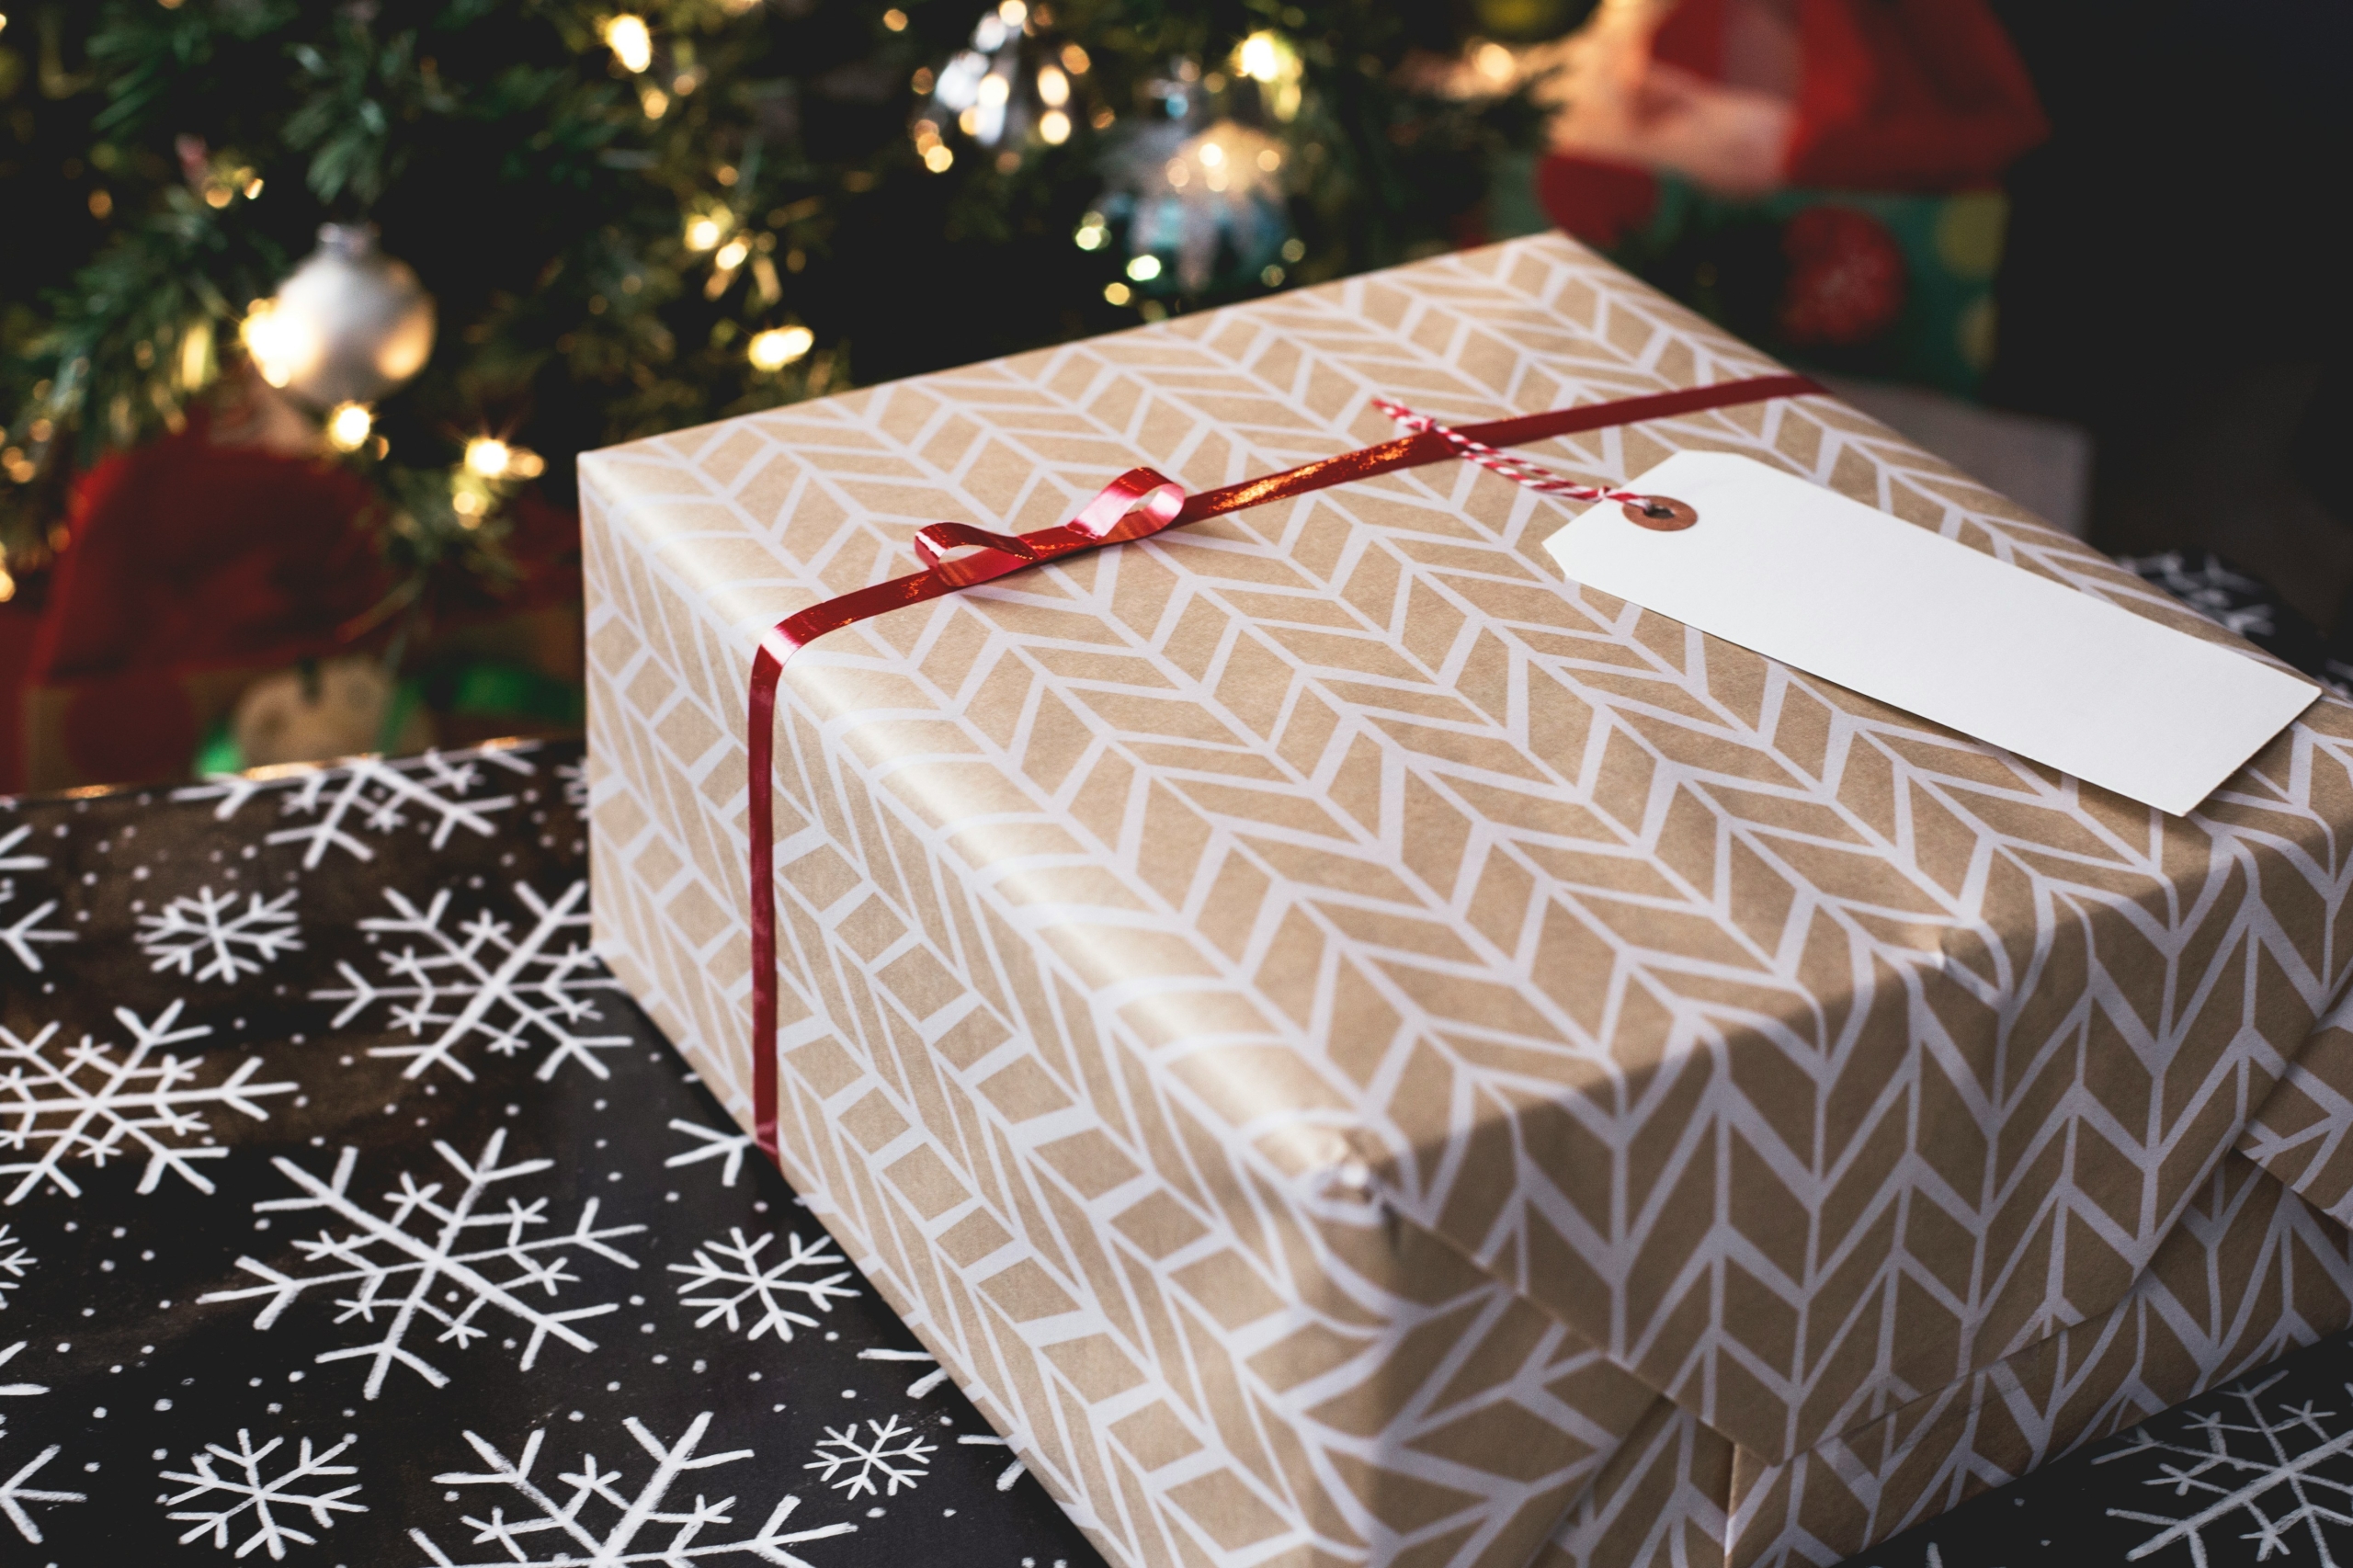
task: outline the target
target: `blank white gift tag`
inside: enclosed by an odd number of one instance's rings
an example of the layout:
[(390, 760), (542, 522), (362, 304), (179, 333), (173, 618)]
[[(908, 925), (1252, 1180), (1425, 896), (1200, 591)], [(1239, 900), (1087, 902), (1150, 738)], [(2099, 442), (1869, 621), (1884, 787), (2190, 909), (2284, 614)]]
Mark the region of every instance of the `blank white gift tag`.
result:
[(1623, 488), (1680, 499), (1697, 509), (1699, 522), (1677, 532), (1638, 527), (1612, 502), (1597, 505), (1545, 541), (1569, 577), (1795, 667), (2177, 815), (2193, 809), (2319, 695), (2316, 686), (2233, 650), (2188, 636), (1743, 457), (1690, 451), (1674, 456)]

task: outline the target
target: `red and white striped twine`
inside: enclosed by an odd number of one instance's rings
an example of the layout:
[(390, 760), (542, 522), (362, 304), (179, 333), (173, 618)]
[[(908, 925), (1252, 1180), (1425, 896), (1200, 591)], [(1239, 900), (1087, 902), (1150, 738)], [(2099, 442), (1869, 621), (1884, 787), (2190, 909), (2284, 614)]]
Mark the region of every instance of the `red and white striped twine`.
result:
[(1502, 450), (1465, 436), (1394, 401), (1376, 396), (1374, 405), (1396, 422), (1418, 433), (1436, 434), (1456, 448), (1461, 456), (1530, 489), (1582, 501), (1608, 500), (1645, 505), (1651, 497), (1627, 491), (1604, 489), (1579, 483), (1531, 461), (1512, 457)]

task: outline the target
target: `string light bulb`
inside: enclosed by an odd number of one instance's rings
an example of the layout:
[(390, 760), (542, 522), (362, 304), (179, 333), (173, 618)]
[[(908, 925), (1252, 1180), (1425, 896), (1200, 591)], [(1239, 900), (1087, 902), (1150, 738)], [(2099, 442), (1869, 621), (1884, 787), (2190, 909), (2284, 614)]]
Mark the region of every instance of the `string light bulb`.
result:
[(689, 248), (698, 251), (708, 251), (717, 248), (724, 235), (725, 227), (717, 218), (710, 215), (700, 215), (690, 220), (687, 226), (685, 239)]
[(621, 65), (633, 74), (643, 74), (652, 64), (653, 50), (650, 30), (643, 17), (629, 13), (622, 13), (610, 17), (603, 24), (602, 34), (605, 42)]
[(265, 382), (275, 388), (284, 388), (299, 373), (315, 362), (324, 352), (324, 343), (304, 320), (290, 312), (281, 312), (272, 301), (254, 301), (240, 328), (240, 338)]
[(1060, 145), (1067, 141), (1071, 133), (1072, 126), (1068, 116), (1060, 109), (1050, 109), (1041, 116), (1039, 122), (1039, 135), (1050, 145)]
[(1289, 121), (1296, 117), (1302, 103), (1304, 66), (1296, 46), (1280, 33), (1263, 29), (1246, 36), (1235, 50), (1232, 62), (1235, 73), (1260, 85), (1261, 101), (1277, 120)]
[(763, 371), (775, 371), (806, 355), (814, 345), (814, 334), (803, 325), (767, 329), (754, 335), (748, 345), (747, 357), (754, 368)]
[(478, 437), (469, 441), (464, 451), (464, 465), (473, 472), (486, 478), (502, 478), (507, 472), (513, 452), (506, 443), (494, 437)]
[(356, 451), (366, 443), (372, 431), (372, 413), (364, 403), (346, 402), (336, 405), (327, 416), (324, 428), (328, 442), (338, 450), (346, 452)]
[(177, 369), (180, 390), (192, 392), (200, 390), (207, 384), (212, 372), (214, 342), (213, 324), (210, 318), (199, 317), (188, 325), (180, 340)]

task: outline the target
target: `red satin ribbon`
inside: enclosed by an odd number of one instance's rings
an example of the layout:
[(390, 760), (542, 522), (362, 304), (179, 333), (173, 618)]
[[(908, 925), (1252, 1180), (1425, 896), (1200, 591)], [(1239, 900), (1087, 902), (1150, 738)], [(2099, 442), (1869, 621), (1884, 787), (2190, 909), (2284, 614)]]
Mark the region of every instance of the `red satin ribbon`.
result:
[[(1147, 467), (1130, 470), (1108, 485), (1069, 523), (1014, 537), (956, 522), (933, 523), (917, 531), (914, 548), (925, 569), (815, 604), (781, 620), (763, 636), (753, 664), (748, 689), (749, 885), (756, 1142), (772, 1162), (779, 1161), (779, 1078), (776, 1045), (777, 997), (772, 813), (774, 713), (781, 671), (795, 653), (828, 631), (1059, 558), (1154, 534), (1167, 528), (1371, 476), (1460, 458), (1459, 447), (1442, 433), (1424, 432), (1189, 496), (1176, 483)], [(1506, 448), (1587, 430), (1824, 391), (1809, 378), (1784, 373), (1461, 426), (1454, 434), (1491, 447)], [(961, 547), (973, 553), (950, 558), (947, 552)]]

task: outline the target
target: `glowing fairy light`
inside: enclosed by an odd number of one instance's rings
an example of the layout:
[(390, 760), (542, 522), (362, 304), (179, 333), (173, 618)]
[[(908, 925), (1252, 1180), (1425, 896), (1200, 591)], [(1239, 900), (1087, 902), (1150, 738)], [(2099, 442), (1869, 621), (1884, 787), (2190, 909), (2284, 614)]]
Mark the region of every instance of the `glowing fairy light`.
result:
[(806, 355), (814, 344), (813, 333), (804, 326), (793, 325), (766, 330), (754, 335), (749, 342), (747, 358), (755, 369), (764, 371), (775, 371)]
[(479, 437), (469, 441), (464, 451), (464, 465), (473, 472), (486, 478), (498, 478), (506, 474), (513, 452), (505, 441), (494, 437)]
[(1239, 75), (1259, 84), (1263, 103), (1276, 119), (1287, 121), (1296, 117), (1302, 102), (1303, 62), (1292, 42), (1279, 33), (1264, 30), (1248, 35), (1234, 51), (1233, 67)]
[(1049, 109), (1040, 119), (1038, 127), (1040, 137), (1049, 144), (1059, 145), (1066, 142), (1071, 134), (1072, 125), (1069, 117), (1062, 109)]
[(607, 45), (622, 66), (633, 74), (645, 73), (652, 63), (653, 51), (650, 30), (644, 19), (633, 14), (623, 13), (608, 18), (603, 25), (602, 35)]
[(282, 388), (314, 366), (324, 352), (324, 343), (314, 326), (303, 315), (279, 310), (271, 301), (255, 301), (240, 329), (240, 336), (257, 370), (269, 386)]
[(190, 392), (200, 390), (210, 380), (213, 367), (214, 336), (212, 322), (207, 318), (199, 318), (189, 325), (180, 339), (178, 360), (178, 381), (181, 390)]
[(357, 450), (368, 440), (373, 426), (371, 412), (366, 405), (347, 401), (332, 410), (325, 423), (325, 432), (330, 444), (339, 450), (348, 452)]

